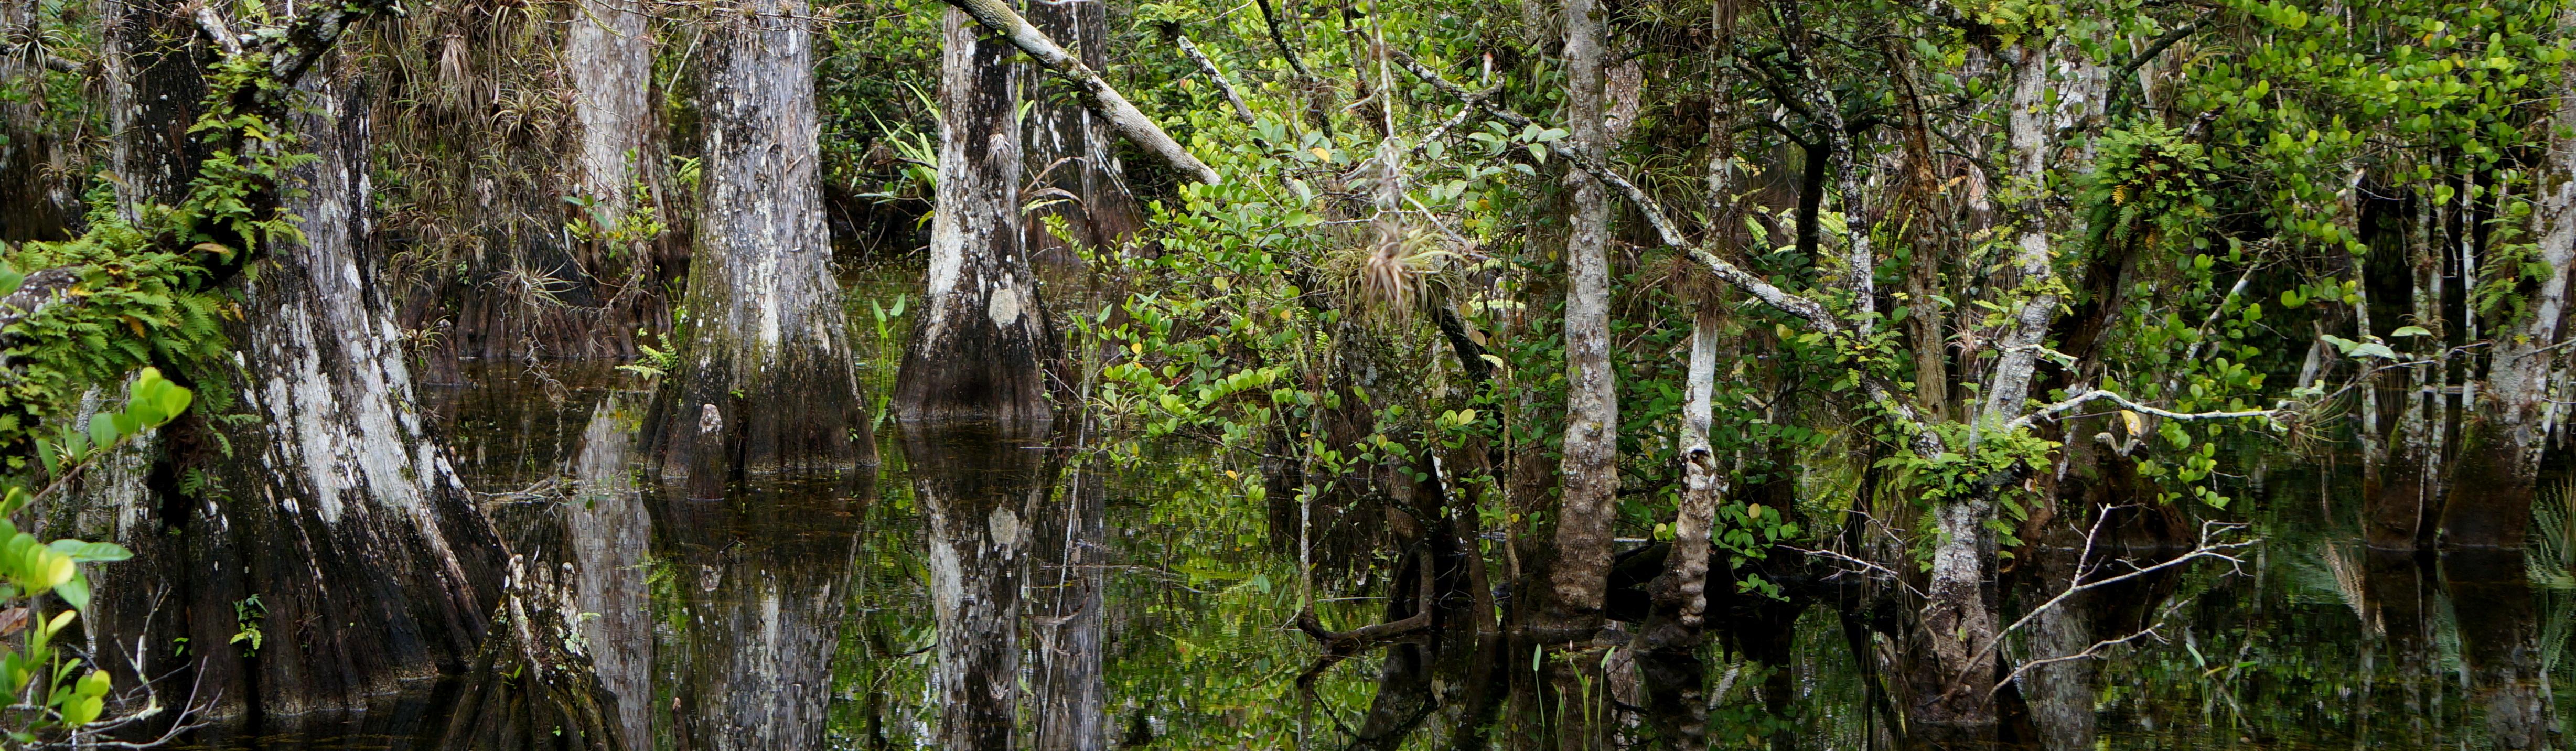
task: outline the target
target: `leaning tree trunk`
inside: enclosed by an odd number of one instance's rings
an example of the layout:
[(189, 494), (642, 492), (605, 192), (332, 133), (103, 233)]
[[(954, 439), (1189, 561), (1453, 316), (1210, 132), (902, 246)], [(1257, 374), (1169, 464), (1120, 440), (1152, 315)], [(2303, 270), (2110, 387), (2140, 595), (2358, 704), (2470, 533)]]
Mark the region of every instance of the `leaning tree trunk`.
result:
[(942, 120), (937, 197), (924, 305), (898, 377), (894, 402), (904, 420), (989, 419), (1012, 423), (1049, 416), (1047, 367), (1056, 349), (1034, 274), (1022, 245), (1020, 186), (1023, 174), (1017, 115), (1020, 99), (1011, 43), (990, 34), (964, 11), (951, 9), (945, 20), (939, 100)]
[[(2550, 272), (2544, 280), (2522, 287), (2523, 315), (2498, 326), (2485, 392), (2465, 424), (2449, 497), (2441, 515), (2444, 546), (2518, 548), (2523, 545), (2548, 428), (2550, 374), (2563, 354), (2560, 348), (2571, 271), (2576, 273), (2576, 131), (2576, 64), (2562, 68), (2557, 102), (2551, 120), (2547, 159), (2537, 192), (2539, 259)], [(2562, 23), (2576, 22), (2576, 8), (2562, 13)]]
[(683, 482), (694, 497), (717, 497), (727, 481), (750, 471), (845, 469), (873, 456), (840, 294), (833, 272), (819, 194), (818, 137), (811, 41), (805, 0), (751, 0), (742, 12), (724, 11), (709, 35), (703, 95), (703, 188), (683, 322), (681, 361), (668, 382), (654, 423), (664, 478)]

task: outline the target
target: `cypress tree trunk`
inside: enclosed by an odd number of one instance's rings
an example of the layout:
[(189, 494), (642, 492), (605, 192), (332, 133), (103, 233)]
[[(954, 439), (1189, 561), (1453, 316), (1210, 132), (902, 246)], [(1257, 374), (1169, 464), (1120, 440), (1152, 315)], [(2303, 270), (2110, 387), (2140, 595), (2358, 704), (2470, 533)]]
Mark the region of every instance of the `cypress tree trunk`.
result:
[[(2550, 375), (2563, 353), (2560, 348), (2571, 272), (2576, 272), (2576, 135), (2568, 131), (2576, 125), (2576, 65), (2561, 70), (2559, 97), (2550, 122), (2548, 151), (2537, 194), (2538, 261), (2550, 270), (2547, 279), (2520, 288), (2523, 314), (2496, 327), (2493, 337), (2497, 342), (2484, 391), (2462, 429), (2462, 440), (2442, 521), (2444, 546), (2518, 548), (2523, 545), (2546, 437)], [(2576, 9), (2562, 12), (2562, 23), (2576, 22)]]
[(749, 472), (792, 469), (843, 469), (873, 456), (839, 289), (834, 279), (819, 195), (817, 121), (807, 4), (802, 0), (751, 0), (738, 9), (726, 9), (708, 32), (703, 102), (703, 188), (682, 333), (681, 363), (669, 379), (653, 425), (664, 478), (683, 482), (693, 497), (717, 497), (727, 481)]
[(1055, 357), (1055, 346), (1033, 271), (1022, 246), (1021, 214), (1022, 148), (1017, 122), (1018, 82), (1011, 60), (1019, 53), (1005, 40), (991, 35), (966, 13), (952, 8), (946, 16), (939, 97), (942, 119), (937, 198), (924, 303), (898, 377), (894, 404), (903, 420), (990, 419), (1010, 424), (1049, 416), (1047, 366)]
[(653, 41), (646, 22), (650, 19), (637, 0), (580, 0), (566, 34), (565, 53), (576, 94), (575, 114), (580, 126), (579, 190), (597, 199), (615, 213), (633, 208), (627, 194), (639, 166), (629, 161), (651, 159), (652, 112), (649, 99)]
[[(363, 706), (367, 698), (461, 667), (477, 647), (500, 589), (501, 541), (467, 496), (444, 454), (424, 433), (372, 258), (363, 158), (370, 135), (360, 85), (339, 77), (340, 66), (327, 61), (305, 78), (309, 107), (292, 120), (320, 161), (293, 170), (304, 191), (288, 205), (304, 218), (305, 241), (272, 248), (267, 266), (245, 283), (248, 317), (231, 332), (240, 352), (223, 370), (196, 373), (199, 389), (232, 396), (221, 421), (202, 408), (163, 432), (164, 456), (106, 472), (47, 520), (48, 531), (119, 541), (136, 550), (136, 560), (102, 569), (101, 596), (86, 622), (109, 645), (100, 660), (120, 670), (139, 644), (146, 671), (157, 676), (192, 666), (217, 716), (254, 711), (273, 717)], [(169, 156), (155, 147), (164, 133), (143, 127), (117, 153), (145, 160), (131, 172), (156, 177)], [(154, 68), (125, 83), (131, 91), (186, 90), (178, 68)], [(133, 183), (139, 198), (185, 180), (184, 174)], [(186, 654), (169, 654), (174, 637), (186, 637)]]
[(100, 3), (102, 34), (100, 58), (106, 63), (104, 87), (110, 130), (117, 135), (110, 141), (107, 168), (120, 179), (113, 181), (124, 216), (133, 220), (136, 205), (148, 203), (175, 203), (184, 193), (199, 164), (208, 154), (206, 147), (185, 132), (197, 119), (206, 91), (196, 59), (195, 30), (178, 11), (182, 3), (164, 0)]

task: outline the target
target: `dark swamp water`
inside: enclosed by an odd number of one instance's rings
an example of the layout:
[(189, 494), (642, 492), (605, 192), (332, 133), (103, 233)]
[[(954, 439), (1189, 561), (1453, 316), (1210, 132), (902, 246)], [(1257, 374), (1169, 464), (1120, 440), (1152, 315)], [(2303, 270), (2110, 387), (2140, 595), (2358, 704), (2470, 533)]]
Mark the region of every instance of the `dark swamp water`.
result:
[[(1065, 748), (1056, 733), (1091, 727), (1114, 747), (1189, 749), (1348, 748), (1343, 729), (1369, 707), (1384, 650), (1334, 667), (1309, 699), (1294, 683), (1318, 651), (1295, 627), (1300, 564), (1293, 531), (1277, 544), (1263, 503), (1248, 502), (1241, 471), (1192, 446), (1164, 446), (1118, 462), (1085, 457), (1078, 434), (909, 433), (888, 422), (877, 431), (880, 466), (840, 477), (778, 478), (731, 490), (724, 499), (694, 499), (636, 479), (632, 434), (643, 418), (646, 381), (599, 363), (475, 363), (422, 393), (458, 465), (516, 549), (569, 579), (582, 643), (619, 702), (617, 721), (654, 749), (934, 748), (943, 709), (932, 581), (955, 575), (971, 598), (1018, 599), (1017, 644), (1002, 678), (1020, 683), (1020, 747)], [(2155, 633), (2103, 653), (2091, 705), (2095, 749), (2488, 748), (2539, 723), (2554, 744), (2562, 711), (2554, 686), (2576, 681), (2576, 668), (2562, 659), (2576, 627), (2576, 548), (2550, 523), (2531, 555), (2423, 556), (2371, 552), (2358, 543), (2351, 494), (2330, 472), (2277, 472), (2261, 488), (2268, 516), (2241, 519), (2260, 540), (2236, 567), (2210, 560), (2121, 594), (2123, 616)], [(1706, 647), (1709, 737), (1718, 748), (1861, 749), (1889, 747), (1843, 622), (1830, 602), (1781, 609), (1774, 626), (1744, 626)], [(465, 693), (451, 684), (395, 698), (364, 714), (197, 731), (180, 749), (434, 749)], [(1373, 622), (1384, 580), (1317, 580), (1315, 597), (1329, 624)], [(944, 524), (1016, 525), (1029, 542), (1008, 561), (936, 546)], [(1436, 710), (1395, 748), (1450, 748), (1454, 715)], [(1647, 737), (1633, 681), (1611, 681), (1625, 737)]]

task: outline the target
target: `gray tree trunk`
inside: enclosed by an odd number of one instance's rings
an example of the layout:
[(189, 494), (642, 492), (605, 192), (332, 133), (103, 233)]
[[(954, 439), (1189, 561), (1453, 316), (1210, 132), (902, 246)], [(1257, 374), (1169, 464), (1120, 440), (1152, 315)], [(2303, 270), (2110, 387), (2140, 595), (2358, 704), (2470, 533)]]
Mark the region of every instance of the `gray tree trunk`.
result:
[(1021, 215), (1022, 149), (1017, 119), (1018, 81), (1011, 60), (1018, 53), (1007, 40), (991, 35), (963, 11), (951, 9), (945, 20), (940, 93), (942, 133), (936, 206), (924, 303), (899, 375), (894, 403), (904, 421), (982, 419), (1013, 423), (1049, 416), (1047, 367), (1056, 350), (1037, 282), (1022, 243)]
[(808, 10), (804, 0), (752, 0), (745, 13), (725, 12), (708, 34), (703, 101), (703, 189), (681, 333), (681, 362), (670, 378), (656, 424), (664, 478), (683, 481), (695, 497), (719, 496), (726, 481), (749, 472), (777, 470), (840, 470), (873, 458), (839, 287), (835, 281), (819, 195), (817, 121)]
[[(100, 597), (87, 622), (111, 645), (101, 660), (117, 668), (140, 645), (145, 669), (156, 675), (193, 665), (219, 716), (255, 710), (270, 717), (361, 707), (370, 698), (460, 667), (477, 648), (500, 588), (501, 541), (468, 497), (442, 450), (425, 435), (375, 267), (365, 175), (369, 130), (362, 88), (326, 61), (302, 85), (310, 107), (292, 118), (319, 161), (293, 171), (304, 190), (287, 207), (304, 217), (305, 242), (280, 245), (246, 289), (248, 317), (231, 334), (240, 351), (220, 371), (193, 373), (202, 389), (220, 377), (238, 401), (225, 412), (251, 419), (212, 421), (202, 409), (164, 431), (161, 464), (142, 461), (103, 474), (47, 520), (55, 534), (121, 541), (138, 552), (134, 561), (101, 568)], [(115, 150), (121, 168), (149, 178), (132, 184), (140, 199), (185, 181), (189, 171), (164, 179), (163, 133), (144, 127)], [(119, 85), (130, 92), (186, 90), (154, 67)], [(186, 655), (166, 654), (176, 636), (188, 639)], [(259, 638), (234, 640), (256, 628)]]
[[(1552, 569), (1553, 628), (1586, 633), (1600, 625), (1611, 550), (1611, 523), (1615, 515), (1618, 408), (1609, 355), (1609, 217), (1607, 193), (1597, 176), (1570, 169), (1566, 180), (1572, 194), (1566, 253), (1569, 282), (1566, 294), (1564, 326), (1568, 377), (1560, 504), (1556, 535), (1556, 560)], [(1591, 0), (1567, 0), (1565, 9), (1569, 137), (1577, 147), (1598, 155), (1609, 153), (1604, 119), (1604, 36), (1599, 7)]]
[(579, 191), (600, 200), (613, 213), (632, 209), (627, 193), (638, 171), (630, 160), (651, 159), (652, 111), (649, 99), (653, 48), (648, 15), (638, 0), (580, 0), (566, 34), (565, 55), (576, 93), (574, 111), (580, 127)]

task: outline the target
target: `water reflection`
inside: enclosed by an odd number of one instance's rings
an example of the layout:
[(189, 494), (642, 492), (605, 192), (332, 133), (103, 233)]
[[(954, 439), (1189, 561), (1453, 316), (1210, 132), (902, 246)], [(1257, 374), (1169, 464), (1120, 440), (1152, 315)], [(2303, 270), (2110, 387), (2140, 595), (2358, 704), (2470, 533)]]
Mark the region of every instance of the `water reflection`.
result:
[(653, 495), (654, 552), (668, 576), (671, 652), (680, 663), (672, 688), (673, 745), (689, 750), (823, 748), (834, 658), (845, 617), (853, 561), (860, 535), (859, 515), (875, 486), (863, 475), (845, 475), (770, 479), (735, 486), (720, 500), (694, 499), (677, 487), (659, 488)]
[[(1031, 512), (1047, 499), (1050, 465), (1044, 423), (904, 425), (903, 441), (918, 506), (928, 515), (930, 587), (938, 622), (938, 685), (943, 707), (938, 742), (943, 748), (996, 749), (1013, 747), (1020, 701), (1022, 583), (1028, 568)], [(1068, 661), (1053, 657), (1042, 662), (1050, 678)], [(1049, 636), (1061, 636), (1061, 629), (1046, 629)]]
[[(1274, 547), (1275, 509), (1258, 473), (1188, 444), (1146, 444), (1132, 456), (1088, 458), (1063, 446), (1102, 439), (992, 426), (882, 431), (883, 474), (779, 479), (730, 489), (724, 501), (698, 501), (634, 478), (628, 444), (639, 409), (630, 375), (548, 370), (554, 386), (512, 365), (441, 397), (441, 419), (462, 446), (470, 483), (488, 492), (517, 548), (559, 575), (587, 648), (634, 748), (1112, 748), (1518, 748), (1521, 706), (1478, 699), (1492, 679), (1439, 661), (1483, 650), (1431, 649), (1432, 639), (1374, 650), (1328, 671), (1310, 699), (1293, 685), (1318, 648), (1289, 624), (1299, 608), (1295, 546)], [(2184, 749), (2535, 748), (2562, 744), (2554, 685), (2569, 667), (2557, 659), (2576, 623), (2576, 582), (2561, 559), (2508, 553), (2421, 555), (2368, 549), (2351, 519), (2358, 502), (2280, 496), (2247, 521), (2265, 541), (2236, 573), (2209, 563), (2077, 599), (2060, 622), (2033, 622), (2011, 657), (2067, 652), (2161, 623), (2155, 634), (2017, 687), (2026, 720), (1995, 740), (2030, 748)], [(1795, 603), (1725, 591), (1709, 645), (1685, 655), (1635, 656), (1633, 685), (1612, 679), (1614, 734), (1636, 748), (1673, 748), (1672, 737), (1699, 735), (1714, 749), (1894, 749), (1911, 747), (1894, 712), (1874, 709), (1867, 669), (1894, 647), (1822, 586)], [(425, 687), (359, 714), (206, 729), (188, 748), (449, 748), (459, 689)], [(1412, 612), (1387, 594), (1418, 589), (1423, 555), (1379, 547), (1381, 535), (1314, 536), (1353, 562), (1354, 576), (1317, 579), (1318, 613), (1336, 628), (1383, 622)], [(2066, 540), (2039, 540), (2006, 586), (2006, 615), (2017, 618), (2077, 564)], [(2173, 553), (2144, 538), (2100, 554), (2150, 562)], [(1462, 576), (1463, 557), (1444, 551), (1430, 568), (1439, 579)], [(1496, 669), (1529, 669), (1525, 654), (1493, 661)], [(1491, 635), (1444, 631), (1437, 638), (1468, 643)]]

